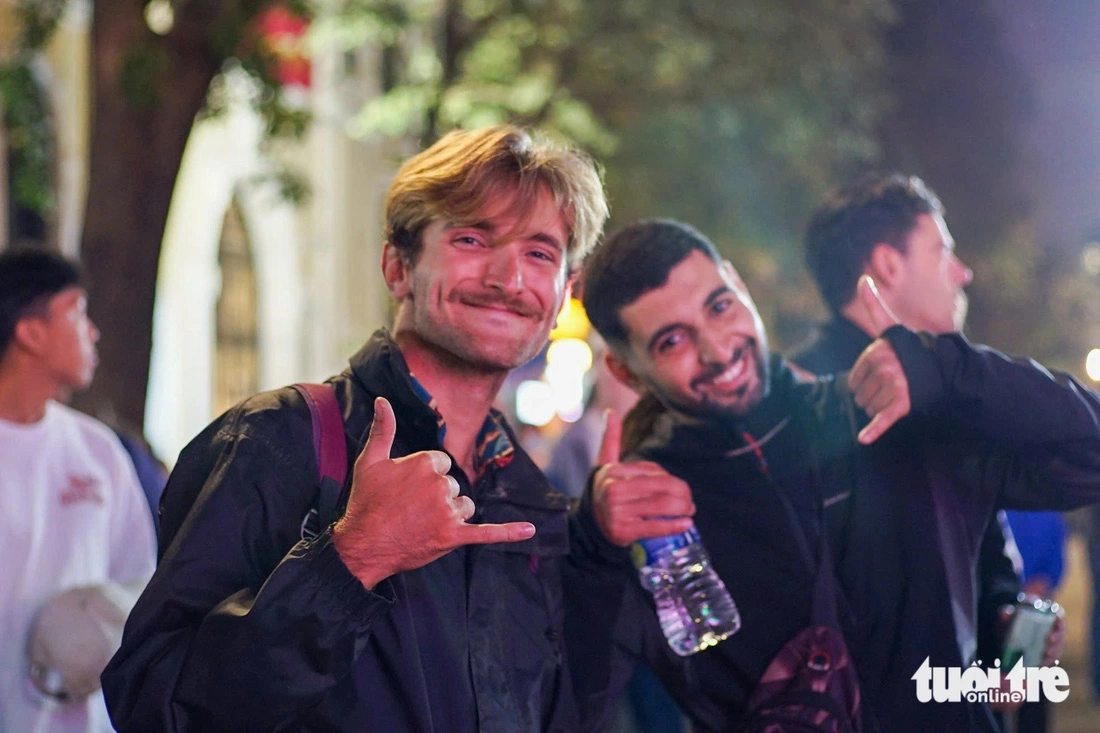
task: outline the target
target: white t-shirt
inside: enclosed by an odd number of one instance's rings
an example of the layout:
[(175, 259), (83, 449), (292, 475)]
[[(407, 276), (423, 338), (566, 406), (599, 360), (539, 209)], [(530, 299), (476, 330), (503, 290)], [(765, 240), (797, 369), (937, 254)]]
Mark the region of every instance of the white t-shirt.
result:
[(75, 586), (147, 580), (155, 567), (155, 538), (152, 520), (132, 463), (114, 433), (102, 423), (58, 403), (49, 402), (43, 420), (29, 425), (0, 421), (0, 731), (14, 733), (85, 731), (111, 731), (101, 691), (82, 704), (62, 705), (38, 693), (29, 680), (26, 648), (30, 626), (38, 610), (57, 593)]

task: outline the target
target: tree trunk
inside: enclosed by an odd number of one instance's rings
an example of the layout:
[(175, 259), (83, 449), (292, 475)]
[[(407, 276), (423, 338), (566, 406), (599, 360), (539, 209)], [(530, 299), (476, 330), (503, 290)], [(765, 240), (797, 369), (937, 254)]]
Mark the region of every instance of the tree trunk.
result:
[[(160, 250), (173, 188), (188, 136), (211, 81), (224, 59), (213, 57), (203, 28), (177, 26), (169, 36), (157, 37), (145, 26), (142, 0), (117, 0), (93, 3), (93, 51), (94, 118), (90, 154), (90, 181), (82, 241), (82, 257), (89, 284), (89, 311), (102, 332), (99, 344), (100, 365), (91, 389), (77, 398), (77, 406), (92, 414), (142, 429), (152, 341), (152, 319)], [(150, 70), (149, 98), (133, 93), (134, 68)], [(126, 61), (140, 53), (144, 66)]]

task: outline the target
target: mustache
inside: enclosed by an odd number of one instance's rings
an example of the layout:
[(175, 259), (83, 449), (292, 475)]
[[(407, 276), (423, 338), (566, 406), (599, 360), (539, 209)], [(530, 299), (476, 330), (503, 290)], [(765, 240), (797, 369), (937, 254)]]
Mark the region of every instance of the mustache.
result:
[(742, 359), (746, 351), (751, 349), (754, 343), (750, 340), (741, 344), (733, 353), (730, 359), (726, 362), (720, 365), (716, 365), (703, 374), (698, 376), (692, 380), (691, 384), (692, 388), (696, 388), (700, 385), (711, 381), (727, 370), (732, 365)]
[(477, 307), (502, 308), (523, 317), (533, 318), (541, 315), (541, 309), (520, 298), (490, 291), (491, 292), (462, 292), (455, 295), (456, 300), (466, 305)]

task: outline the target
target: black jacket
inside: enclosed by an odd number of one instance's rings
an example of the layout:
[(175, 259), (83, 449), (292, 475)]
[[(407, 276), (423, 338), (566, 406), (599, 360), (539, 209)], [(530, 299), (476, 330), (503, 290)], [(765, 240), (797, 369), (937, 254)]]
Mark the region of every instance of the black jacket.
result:
[[(977, 646), (976, 658), (987, 666), (992, 666), (995, 659), (999, 658), (1004, 639), (999, 616), (1001, 606), (1014, 603), (1021, 587), (1016, 567), (1018, 553), (1013, 545), (1012, 552), (1006, 551), (1006, 532), (1010, 533), (1003, 512), (998, 512), (990, 522), (981, 541), (975, 579), (977, 594), (976, 616)], [(818, 375), (836, 374), (850, 369), (863, 351), (873, 340), (851, 321), (842, 316), (837, 316), (819, 326), (813, 339), (790, 358), (794, 363)], [(962, 610), (970, 609), (970, 600), (962, 599)]]
[[(422, 568), (395, 575), (368, 592), (339, 559), (327, 528), (315, 540), (300, 540), (300, 523), (316, 498), (318, 478), (308, 409), (293, 389), (284, 389), (252, 397), (219, 418), (183, 451), (162, 500), (162, 556), (158, 570), (127, 621), (122, 646), (102, 676), (113, 723), (122, 731), (238, 731), (315, 730), (515, 733), (519, 731), (573, 731), (577, 724), (562, 648), (561, 563), (567, 548), (567, 499), (554, 491), (522, 450), (503, 468), (487, 468), (472, 488), (460, 470), (451, 472), (478, 507), (473, 522), (531, 521), (538, 528), (534, 538), (520, 543), (463, 547)], [(344, 415), (349, 462), (357, 456), (369, 432), (374, 396), (386, 396), (394, 406), (398, 428), (392, 456), (440, 447), (435, 413), (414, 393), (405, 363), (393, 340), (382, 330), (351, 361), (350, 369), (331, 380)]]
[[(942, 554), (945, 543), (973, 559), (986, 525), (996, 507), (1064, 509), (1100, 500), (1100, 398), (1065, 375), (1053, 375), (1032, 362), (1016, 362), (955, 335), (932, 338), (896, 327), (887, 332), (908, 375), (915, 417), (900, 422), (867, 449), (856, 447), (855, 434), (867, 418), (853, 408), (844, 379), (802, 383), (776, 358), (766, 399), (746, 420), (687, 424), (670, 412), (658, 419), (639, 456), (656, 461), (691, 484), (697, 509), (695, 521), (716, 568), (740, 608), (744, 626), (734, 637), (688, 658), (676, 657), (661, 636), (651, 597), (640, 586), (624, 552), (605, 541), (586, 502), (572, 521), (575, 532), (567, 578), (567, 629), (584, 729), (599, 729), (636, 659), (648, 662), (701, 731), (733, 730), (760, 675), (786, 641), (809, 623), (812, 572), (793, 539), (797, 521), (813, 545), (825, 526), (841, 590), (841, 622), (858, 674), (871, 731), (995, 731), (984, 705), (918, 703), (913, 676), (927, 656), (932, 666), (961, 666), (947, 577), (958, 570)], [(925, 462), (933, 461), (950, 482), (928, 484)], [(924, 433), (924, 420), (937, 420), (934, 435)], [(795, 512), (785, 510), (779, 491), (787, 494)], [(761, 444), (759, 457), (745, 438)]]

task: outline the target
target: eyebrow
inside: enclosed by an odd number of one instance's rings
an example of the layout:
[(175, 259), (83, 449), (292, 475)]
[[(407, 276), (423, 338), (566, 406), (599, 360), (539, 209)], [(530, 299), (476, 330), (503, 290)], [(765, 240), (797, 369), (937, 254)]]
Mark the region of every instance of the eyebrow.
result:
[[(646, 351), (651, 352), (655, 347), (657, 342), (666, 334), (683, 326), (681, 323), (671, 323), (659, 329), (651, 336), (646, 345)], [(733, 290), (724, 284), (717, 287), (709, 293), (704, 301), (703, 306), (708, 307), (719, 298)]]

